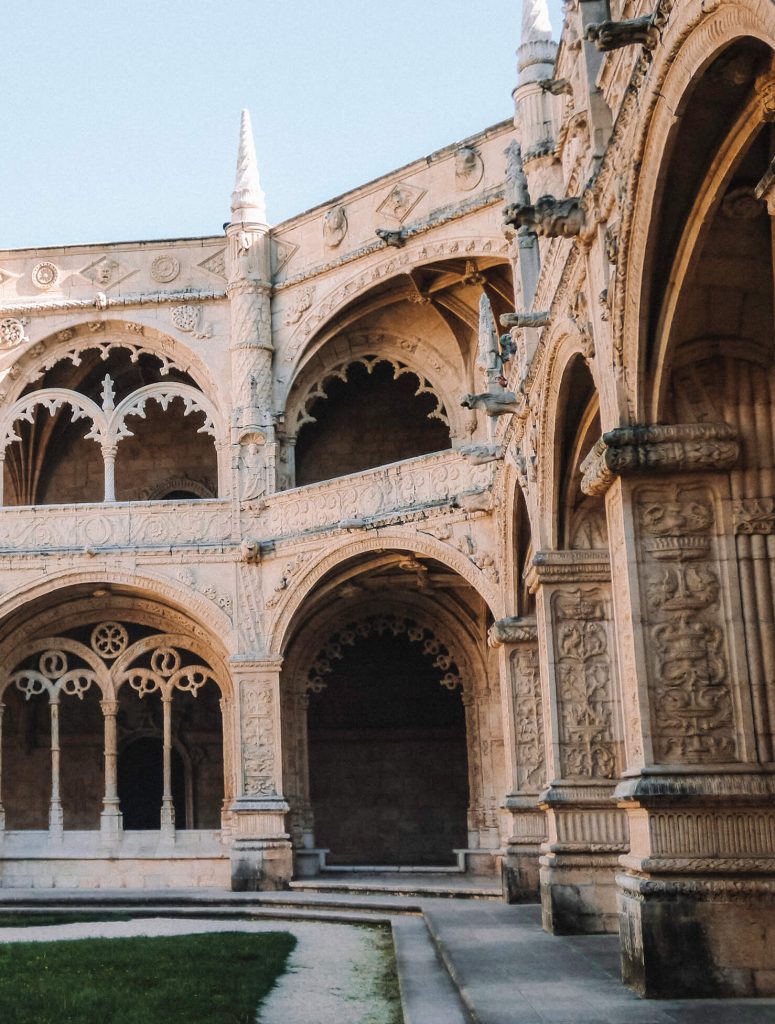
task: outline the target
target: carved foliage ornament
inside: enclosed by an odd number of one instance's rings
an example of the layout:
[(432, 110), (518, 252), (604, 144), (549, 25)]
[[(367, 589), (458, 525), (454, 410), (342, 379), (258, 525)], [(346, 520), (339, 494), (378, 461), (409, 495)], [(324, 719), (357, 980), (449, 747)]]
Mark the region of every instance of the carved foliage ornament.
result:
[(274, 697), (270, 680), (246, 680), (241, 683), (241, 693), (243, 720), (242, 734), (243, 790), (245, 795), (258, 797), (272, 795), (276, 793), (275, 776), (274, 709)]
[(644, 602), (648, 616), (647, 627), (655, 759), (665, 763), (698, 763), (736, 761), (737, 744), (726, 650), (720, 570), (713, 548), (715, 520), (712, 495), (704, 488), (674, 488), (640, 492), (637, 497), (637, 519), (645, 563), (643, 577)]
[(614, 778), (617, 772), (614, 738), (614, 698), (612, 662), (609, 647), (609, 618), (607, 597), (602, 589), (596, 587), (557, 592), (553, 600), (554, 636), (559, 712), (561, 769), (563, 776)]
[(26, 320), (22, 318), (5, 318), (0, 320), (0, 348), (5, 349), (9, 349), (17, 346), (29, 340), (26, 335), (25, 328)]
[(516, 737), (517, 781), (520, 790), (538, 791), (545, 783), (545, 756), (542, 695), (537, 645), (533, 642), (518, 649), (512, 657), (511, 666)]
[(406, 635), (411, 642), (420, 643), (424, 654), (433, 659), (433, 666), (444, 672), (440, 684), (450, 690), (464, 687), (464, 682), (460, 675), (454, 654), (428, 629), (411, 620), (390, 616), (381, 616), (363, 619), (348, 626), (333, 636), (318, 654), (307, 674), (304, 687), (308, 691), (319, 693), (327, 686), (322, 676), (334, 672), (334, 662), (343, 658), (343, 647), (354, 647), (358, 639), (387, 633), (395, 636)]

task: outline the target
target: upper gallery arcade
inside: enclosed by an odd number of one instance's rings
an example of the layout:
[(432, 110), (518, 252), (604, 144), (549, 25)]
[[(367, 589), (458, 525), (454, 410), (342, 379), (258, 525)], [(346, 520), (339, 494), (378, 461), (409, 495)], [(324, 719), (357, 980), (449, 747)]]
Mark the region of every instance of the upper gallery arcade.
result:
[[(646, 994), (772, 994), (775, 975), (775, 757), (775, 420), (773, 416), (774, 3), (754, 0), (568, 0), (559, 44), (553, 40), (545, 0), (524, 0), (513, 117), (270, 228), (248, 114), (243, 111), (229, 224), (213, 237), (0, 252), (0, 886), (218, 885), (257, 890), (340, 865), (443, 866), (502, 878), (506, 899), (541, 900), (549, 931), (621, 931), (624, 980)], [(692, 969), (682, 959), (687, 942), (697, 951)]]

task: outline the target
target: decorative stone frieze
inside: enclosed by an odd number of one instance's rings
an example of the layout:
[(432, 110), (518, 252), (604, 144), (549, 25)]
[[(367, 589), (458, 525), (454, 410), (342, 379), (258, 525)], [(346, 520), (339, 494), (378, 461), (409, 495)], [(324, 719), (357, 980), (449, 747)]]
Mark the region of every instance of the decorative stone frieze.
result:
[(582, 464), (582, 490), (589, 495), (604, 494), (616, 476), (637, 473), (700, 472), (710, 470), (725, 470), (735, 465), (739, 456), (740, 448), (735, 430), (725, 423), (698, 423), (692, 424), (621, 427), (604, 434)]

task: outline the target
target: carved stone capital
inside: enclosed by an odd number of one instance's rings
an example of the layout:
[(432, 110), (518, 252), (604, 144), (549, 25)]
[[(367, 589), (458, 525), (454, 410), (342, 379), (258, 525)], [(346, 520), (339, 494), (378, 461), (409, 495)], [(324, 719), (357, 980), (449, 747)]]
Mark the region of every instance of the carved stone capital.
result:
[(496, 620), (488, 632), (488, 645), (493, 648), (506, 645), (535, 644), (537, 640), (537, 627), (535, 621), (532, 617), (515, 617), (511, 616)]
[(504, 209), (504, 223), (518, 228), (528, 228), (545, 237), (553, 238), (557, 237), (572, 238), (579, 236), (585, 225), (585, 214), (580, 197), (570, 197), (558, 199), (550, 195), (541, 196), (533, 205), (511, 204)]
[(653, 50), (659, 42), (659, 31), (651, 15), (618, 21), (607, 21), (588, 25), (585, 35), (586, 40), (593, 42), (598, 50), (606, 52), (632, 45), (640, 45), (649, 50)]
[(608, 552), (595, 550), (579, 550), (577, 551), (540, 551), (535, 554), (525, 577), (529, 588), (534, 592), (539, 585), (562, 583), (574, 584), (579, 583), (610, 582), (610, 564)]
[(542, 311), (538, 312), (522, 312), (508, 313), (501, 315), (500, 322), (503, 327), (516, 328), (542, 328), (548, 326), (551, 321), (551, 316), (550, 311)]
[(581, 466), (582, 477), (581, 488), (588, 495), (602, 495), (610, 486), (615, 476), (652, 472), (667, 473), (729, 469), (737, 462), (740, 448), (733, 428), (723, 422), (670, 425), (621, 427), (606, 433), (594, 446)]

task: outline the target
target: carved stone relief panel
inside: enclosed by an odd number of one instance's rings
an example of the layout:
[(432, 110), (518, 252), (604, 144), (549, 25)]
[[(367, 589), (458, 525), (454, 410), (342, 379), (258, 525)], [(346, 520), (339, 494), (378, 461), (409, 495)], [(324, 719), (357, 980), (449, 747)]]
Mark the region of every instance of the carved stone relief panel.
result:
[(516, 741), (517, 778), (520, 791), (538, 791), (545, 783), (546, 778), (542, 695), (537, 645), (521, 645), (511, 655), (511, 669)]
[(637, 491), (635, 507), (642, 562), (641, 584), (646, 624), (646, 647), (650, 677), (651, 707), (655, 759), (667, 763), (729, 762), (739, 759), (722, 602), (722, 580), (714, 542), (715, 520), (713, 497), (708, 487), (677, 486)]
[(596, 586), (559, 590), (552, 597), (552, 612), (556, 670), (561, 773), (563, 777), (615, 778), (619, 771), (615, 739), (615, 684), (610, 637), (611, 616), (609, 587)]
[(271, 679), (249, 679), (241, 681), (242, 732), (243, 793), (247, 796), (266, 796), (276, 794), (275, 775), (274, 696)]

